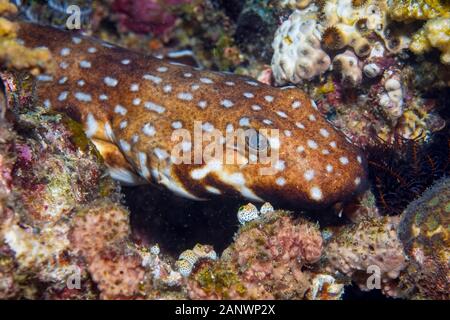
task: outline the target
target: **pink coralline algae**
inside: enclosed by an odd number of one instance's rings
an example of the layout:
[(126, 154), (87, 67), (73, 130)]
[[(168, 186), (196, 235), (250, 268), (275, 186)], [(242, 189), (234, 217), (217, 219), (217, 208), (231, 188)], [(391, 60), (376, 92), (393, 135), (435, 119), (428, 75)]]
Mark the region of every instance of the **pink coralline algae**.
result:
[(75, 250), (80, 251), (87, 265), (87, 267), (93, 279), (96, 283), (101, 293), (101, 298), (109, 298), (126, 297), (137, 295), (140, 281), (142, 281), (144, 276), (144, 270), (141, 266), (140, 256), (136, 253), (126, 247), (125, 242), (128, 236), (129, 231), (128, 226), (128, 215), (127, 211), (112, 203), (94, 203), (91, 208), (80, 212), (74, 217), (72, 230), (69, 237)]
[(188, 3), (192, 0), (115, 0), (112, 7), (113, 11), (118, 13), (119, 17), (119, 25), (122, 29), (144, 34), (149, 33), (160, 35), (170, 30), (175, 25), (176, 17), (172, 11), (175, 7), (185, 3)]
[(322, 238), (318, 229), (314, 224), (301, 220), (296, 222), (287, 212), (273, 211), (263, 218), (249, 223), (243, 226), (235, 237), (235, 242), (223, 252), (221, 259), (215, 263), (207, 262), (197, 268), (188, 280), (188, 294), (191, 299), (250, 299), (254, 298), (263, 299), (303, 299), (310, 286), (311, 274), (304, 270), (304, 266), (311, 266), (319, 260), (322, 252)]

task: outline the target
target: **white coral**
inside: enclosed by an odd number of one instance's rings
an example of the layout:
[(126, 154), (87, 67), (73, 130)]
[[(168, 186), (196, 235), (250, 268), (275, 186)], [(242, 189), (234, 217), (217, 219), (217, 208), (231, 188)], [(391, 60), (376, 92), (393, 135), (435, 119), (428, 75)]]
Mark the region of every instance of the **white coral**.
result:
[(388, 71), (386, 74), (386, 78), (384, 82), (384, 87), (385, 91), (379, 95), (379, 104), (387, 115), (392, 119), (396, 120), (403, 114), (404, 96), (401, 81), (399, 74)]
[(274, 54), (272, 60), (272, 68), (275, 80), (277, 84), (282, 85), (288, 82), (293, 83), (299, 83), (303, 80), (309, 80), (324, 73), (330, 66), (330, 58), (321, 47), (321, 27), (317, 20), (317, 7), (313, 6), (309, 6), (306, 10), (296, 10), (280, 27), (277, 31), (272, 45), (274, 49)]

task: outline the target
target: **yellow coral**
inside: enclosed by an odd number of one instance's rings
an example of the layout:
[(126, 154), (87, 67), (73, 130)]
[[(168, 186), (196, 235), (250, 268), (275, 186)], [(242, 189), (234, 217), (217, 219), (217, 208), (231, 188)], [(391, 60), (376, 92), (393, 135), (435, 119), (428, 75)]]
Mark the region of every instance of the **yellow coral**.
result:
[(393, 0), (390, 9), (390, 14), (393, 19), (398, 21), (419, 20), (427, 20), (439, 17), (449, 17), (450, 13), (450, 2), (447, 0)]
[[(33, 49), (27, 48), (22, 45), (17, 41), (16, 36), (18, 28), (18, 25), (5, 18), (0, 17), (0, 66), (4, 66), (20, 70), (28, 70), (31, 74), (36, 75), (42, 72), (51, 72), (54, 67), (49, 49), (44, 48), (37, 48)], [(17, 10), (15, 6), (4, 0), (0, 0), (0, 14), (14, 14)]]
[(425, 121), (419, 111), (413, 110), (407, 110), (402, 116), (399, 122), (399, 126), (400, 134), (406, 139), (424, 139), (427, 134), (427, 129), (426, 131), (427, 126)]
[(17, 8), (11, 3), (7, 0), (0, 0), (0, 14), (4, 15), (5, 14), (16, 14), (17, 12)]
[(331, 93), (335, 91), (335, 88), (332, 78), (328, 78), (327, 82), (325, 83), (321, 86), (315, 87), (314, 92), (314, 96), (321, 95), (325, 95), (329, 93)]
[[(411, 35), (387, 38), (385, 31), (390, 18), (400, 21), (428, 20), (422, 28), (412, 36), (412, 41), (409, 45), (410, 50), (417, 54), (422, 54), (434, 48), (438, 49), (442, 52), (441, 59), (442, 64), (450, 64), (450, 1), (446, 0), (393, 0), (388, 7), (387, 0), (327, 0), (321, 9), (323, 17), (327, 26), (322, 38), (322, 43), (326, 49), (339, 49), (350, 46), (358, 56), (362, 57), (370, 53), (372, 34), (376, 34), (383, 39), (390, 51), (399, 51), (408, 45)], [(410, 34), (410, 30), (405, 29), (406, 34)]]
[(16, 35), (17, 29), (17, 25), (10, 21), (4, 18), (0, 17), (0, 37), (4, 38), (5, 37), (15, 37)]
[(416, 54), (422, 54), (428, 51), (432, 48), (437, 48), (442, 52), (441, 57), (441, 62), (444, 64), (450, 64), (450, 18), (442, 18), (438, 18), (430, 20), (414, 35), (412, 41), (410, 45), (410, 50)]
[(22, 70), (26, 69), (30, 71), (31, 74), (36, 75), (40, 73), (44, 70), (49, 71), (51, 70), (51, 55), (47, 48), (43, 48), (29, 49), (19, 44), (14, 40), (0, 40), (0, 62), (7, 67)]

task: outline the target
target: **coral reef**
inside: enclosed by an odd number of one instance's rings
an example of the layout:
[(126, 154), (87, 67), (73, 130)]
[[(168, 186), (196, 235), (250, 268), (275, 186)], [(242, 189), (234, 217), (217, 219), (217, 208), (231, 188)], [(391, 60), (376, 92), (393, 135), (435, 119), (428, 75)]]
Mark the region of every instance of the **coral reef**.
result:
[(450, 274), (449, 263), (450, 249), (449, 228), (450, 200), (450, 178), (442, 178), (424, 193), (421, 197), (409, 204), (402, 216), (398, 230), (398, 235), (403, 244), (410, 261), (409, 265), (401, 279), (399, 287), (405, 297), (416, 299), (439, 299), (446, 300), (450, 299)]
[[(386, 24), (385, 2), (381, 1), (376, 2), (368, 1), (359, 7), (353, 7), (350, 1), (342, 0), (326, 1), (320, 6), (313, 4), (302, 10), (297, 10), (284, 22), (275, 35), (273, 46), (275, 52), (272, 61), (272, 65), (276, 82), (280, 84), (287, 82), (300, 83), (304, 80), (309, 80), (326, 72), (330, 64), (330, 57), (324, 50), (334, 51), (348, 47), (359, 57), (367, 56), (371, 50), (369, 41), (371, 33), (380, 33), (384, 28)], [(343, 71), (338, 68), (337, 73)], [(290, 61), (290, 66), (285, 65)], [(311, 64), (306, 63), (312, 60)], [(299, 67), (295, 71), (295, 66)]]
[(173, 297), (184, 297), (179, 290), (166, 289), (162, 295), (157, 288), (178, 286), (182, 278), (159, 253), (156, 246), (149, 248), (134, 244), (130, 239), (129, 213), (120, 203), (122, 198), (117, 184), (108, 176), (102, 160), (94, 147), (85, 136), (79, 125), (59, 114), (51, 113), (42, 108), (32, 109), (22, 106), (12, 113), (16, 115), (13, 130), (10, 124), (2, 120), (1, 168), (0, 253), (1, 260), (0, 271), (1, 294), (2, 298), (91, 299), (97, 298), (108, 299)]
[(88, 207), (83, 209), (76, 213), (72, 220), (72, 225), (69, 237), (73, 250), (80, 253), (86, 262), (89, 273), (96, 284), (98, 289), (101, 293), (100, 298), (111, 298), (136, 296), (139, 292), (140, 284), (144, 279), (144, 269), (141, 265), (141, 258), (135, 251), (128, 249), (125, 242), (129, 235), (129, 229), (128, 212), (111, 202), (103, 201), (99, 203), (93, 203)]
[[(312, 265), (320, 259), (322, 251), (322, 239), (319, 231), (315, 225), (303, 220), (296, 221), (287, 212), (279, 211), (270, 211), (266, 212), (263, 208), (264, 213), (261, 217), (242, 226), (235, 236), (234, 243), (224, 251), (217, 262), (200, 264), (188, 279), (188, 294), (191, 299), (247, 299), (251, 298), (266, 299), (303, 299), (310, 288), (313, 275), (304, 268)], [(316, 292), (312, 296), (316, 298), (320, 295)], [(316, 284), (316, 290), (320, 290), (320, 285)]]
[[(417, 85), (416, 79), (433, 78), (428, 84), (440, 90), (445, 90), (448, 80), (437, 85), (437, 81), (449, 78), (450, 70), (446, 67), (434, 72), (428, 72), (435, 68), (432, 63), (418, 59), (414, 62), (407, 60), (409, 50), (420, 55), (429, 51), (434, 47), (442, 51), (441, 62), (445, 64), (448, 58), (449, 38), (448, 10), (443, 9), (448, 5), (433, 1), (400, 1), (389, 7), (388, 1), (366, 1), (356, 4), (349, 0), (330, 0), (313, 2), (295, 11), (283, 23), (276, 32), (273, 44), (274, 53), (272, 61), (272, 67), (275, 84), (282, 85), (289, 83), (296, 84), (313, 96), (320, 110), (354, 142), (363, 146), (377, 143), (378, 138), (391, 142), (397, 134), (409, 139), (419, 139), (423, 141), (442, 128), (432, 120), (440, 117), (437, 112), (445, 100), (440, 100), (439, 95), (430, 96), (423, 86)], [(404, 24), (400, 21), (415, 21), (418, 19), (426, 21), (424, 25), (416, 24)], [(425, 72), (418, 75), (413, 72), (420, 68)], [(419, 7), (424, 10), (413, 11)]]
[(351, 51), (347, 50), (340, 54), (336, 55), (333, 59), (333, 69), (340, 74), (341, 80), (342, 85), (347, 86), (356, 86), (361, 83), (362, 79), (362, 68), (361, 64), (358, 59), (358, 57)]
[(84, 136), (78, 125), (60, 115), (48, 114), (42, 111), (19, 113), (15, 127), (18, 133), (16, 135), (7, 122), (2, 121), (3, 130), (12, 132), (2, 136), (2, 158), (10, 160), (2, 163), (7, 174), (2, 182), (10, 187), (2, 206), (7, 214), (1, 221), (0, 234), (2, 245), (9, 258), (14, 264), (13, 280), (21, 282), (15, 284), (19, 289), (14, 292), (17, 296), (42, 297), (47, 293), (36, 291), (41, 283), (48, 283), (52, 290), (64, 283), (67, 277), (73, 273), (76, 263), (69, 263), (74, 258), (69, 251), (70, 242), (67, 236), (70, 227), (66, 218), (73, 210), (97, 197), (116, 197), (116, 188), (112, 181), (104, 176), (105, 169), (92, 145), (87, 142), (86, 138), (80, 139), (80, 134)]
[[(0, 75), (8, 95), (0, 98), (0, 299), (291, 299), (330, 300), (346, 298), (345, 292), (355, 286), (364, 291), (377, 289), (388, 298), (450, 300), (448, 218), (450, 211), (450, 144), (448, 90), (450, 83), (450, 6), (447, 0), (325, 0), (238, 1), (234, 0), (129, 0), (71, 1), (81, 7), (82, 30), (111, 42), (201, 68), (205, 67), (253, 76), (265, 84), (293, 85), (306, 91), (315, 101), (313, 106), (355, 143), (365, 147), (371, 188), (351, 201), (313, 212), (275, 210), (269, 202), (259, 206), (217, 199), (216, 205), (204, 204), (189, 205), (169, 195), (163, 197), (130, 189), (134, 196), (125, 200), (121, 187), (108, 176), (104, 161), (79, 124), (63, 115), (49, 109), (49, 103), (35, 100), (36, 83), (48, 81), (53, 75), (54, 65), (49, 49), (26, 49), (18, 37), (20, 24), (11, 19), (18, 14), (26, 20), (65, 27), (68, 1), (14, 1), (19, 10), (5, 0), (0, 0)], [(145, 217), (136, 217), (137, 201), (143, 208)], [(154, 215), (146, 214), (150, 203), (155, 209)], [(140, 224), (152, 224), (151, 233)], [(229, 216), (237, 210), (237, 219)]]
[(431, 50), (431, 48), (436, 48), (442, 52), (441, 57), (441, 62), (446, 65), (450, 65), (450, 5), (448, 1), (436, 0), (411, 0), (405, 1), (393, 0), (389, 10), (389, 14), (391, 18), (397, 21), (401, 21), (412, 22), (418, 20), (427, 21), (421, 28), (410, 36), (411, 40), (409, 48), (414, 54), (422, 54)]
[(384, 112), (392, 119), (398, 119), (403, 113), (403, 102), (404, 98), (402, 85), (400, 81), (400, 77), (394, 72), (385, 74), (387, 79), (382, 83), (384, 87), (385, 92), (379, 98), (380, 104), (383, 108)]
[(244, 61), (244, 56), (237, 44), (233, 36), (237, 27), (232, 23), (230, 18), (221, 11), (216, 9), (215, 5), (210, 1), (197, 2), (185, 6), (180, 14), (182, 19), (179, 25), (174, 31), (174, 37), (178, 40), (179, 44), (178, 48), (190, 48), (194, 53), (197, 61), (205, 68), (223, 70), (232, 70)]

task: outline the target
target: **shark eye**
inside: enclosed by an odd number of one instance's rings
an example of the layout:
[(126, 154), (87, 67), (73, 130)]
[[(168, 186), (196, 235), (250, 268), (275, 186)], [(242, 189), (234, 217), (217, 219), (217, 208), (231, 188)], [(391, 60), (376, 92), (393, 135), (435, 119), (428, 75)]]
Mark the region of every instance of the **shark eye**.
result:
[(267, 150), (269, 147), (269, 142), (267, 138), (263, 135), (258, 132), (254, 129), (250, 129), (249, 132), (247, 139), (247, 144), (251, 152), (259, 152)]

